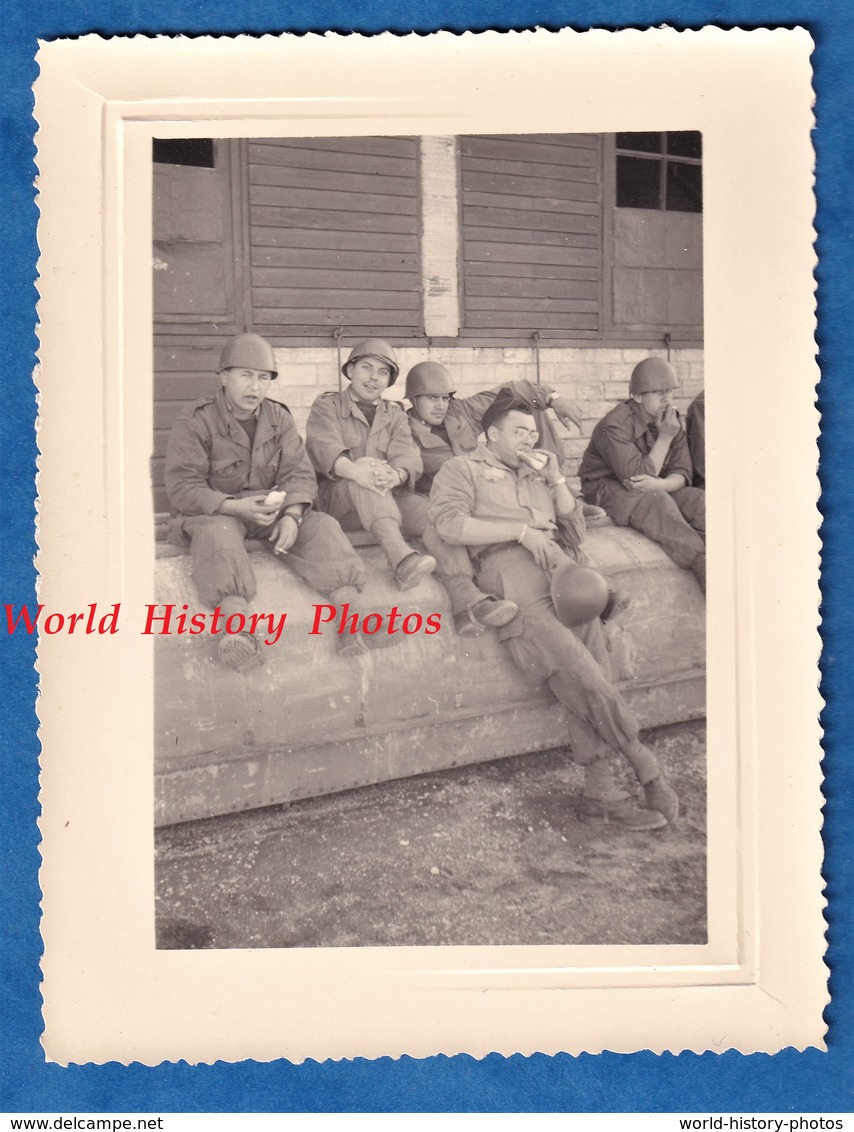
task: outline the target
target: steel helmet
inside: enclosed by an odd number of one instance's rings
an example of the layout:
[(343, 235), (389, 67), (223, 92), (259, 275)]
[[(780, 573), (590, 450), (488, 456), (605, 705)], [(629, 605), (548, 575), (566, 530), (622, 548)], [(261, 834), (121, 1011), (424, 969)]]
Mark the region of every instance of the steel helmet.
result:
[(393, 348), (388, 342), (378, 338), (371, 338), (360, 342), (354, 345), (347, 360), (342, 367), (342, 373), (349, 379), (347, 368), (350, 363), (369, 356), (384, 362), (390, 366), (392, 372), (392, 376), (389, 382), (389, 387), (395, 383), (399, 374), (399, 368)]
[(630, 395), (641, 394), (661, 390), (670, 390), (678, 388), (678, 382), (675, 371), (671, 364), (663, 359), (654, 357), (645, 358), (635, 366), (632, 372), (630, 382)]
[(559, 565), (553, 572), (551, 584), (551, 595), (558, 618), (565, 626), (572, 628), (586, 623), (599, 617), (605, 608), (608, 600), (608, 585), (603, 576), (592, 568), (581, 566), (568, 559)]
[(274, 380), (278, 375), (273, 349), (266, 339), (252, 333), (244, 333), (234, 336), (225, 343), (220, 356), (218, 371), (220, 373), (229, 368), (242, 367), (270, 372)]
[(449, 371), (442, 364), (432, 361), (426, 361), (418, 363), (409, 370), (406, 380), (405, 396), (411, 401), (421, 395), (438, 396), (451, 395), (455, 392)]

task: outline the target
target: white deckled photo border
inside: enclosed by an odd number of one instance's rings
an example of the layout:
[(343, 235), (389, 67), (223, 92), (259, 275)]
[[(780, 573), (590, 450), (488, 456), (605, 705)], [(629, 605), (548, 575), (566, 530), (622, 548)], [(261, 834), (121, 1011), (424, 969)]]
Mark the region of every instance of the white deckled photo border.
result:
[(559, 32), (203, 39), (84, 39), (41, 44), (36, 99), (40, 210), (40, 598), (46, 607), (75, 609), (95, 600), (141, 607), (150, 600), (151, 292), (151, 137), (588, 132), (657, 128), (702, 130), (704, 149), (704, 287), (710, 446), (710, 572), (708, 625), (709, 937), (701, 946), (369, 948), (159, 952), (154, 942), (152, 833), (153, 651), (150, 638), (45, 638), (40, 642), (45, 1052), (55, 1062), (197, 1062), (447, 1054), (740, 1050), (744, 1053), (823, 1045), (827, 981), (823, 952), (818, 636), (817, 436), (809, 36), (801, 30), (731, 31)]

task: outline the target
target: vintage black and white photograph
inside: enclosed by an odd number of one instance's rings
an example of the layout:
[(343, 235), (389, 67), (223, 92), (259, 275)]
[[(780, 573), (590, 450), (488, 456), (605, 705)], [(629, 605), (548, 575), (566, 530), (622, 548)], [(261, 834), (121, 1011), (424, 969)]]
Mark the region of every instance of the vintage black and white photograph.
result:
[(145, 627), (155, 637), (156, 943), (161, 949), (547, 944), (706, 944), (705, 423), (703, 360), (703, 141), (700, 129), (637, 132), (154, 138), (152, 159), (155, 595)]
[(697, 32), (99, 40), (45, 44), (36, 94), (40, 220), (39, 639), (45, 1050), (54, 1061), (194, 1062), (738, 1049), (743, 1053), (823, 1043), (827, 980), (823, 957), (818, 659), (814, 268), (809, 36), (801, 32), (729, 32)]

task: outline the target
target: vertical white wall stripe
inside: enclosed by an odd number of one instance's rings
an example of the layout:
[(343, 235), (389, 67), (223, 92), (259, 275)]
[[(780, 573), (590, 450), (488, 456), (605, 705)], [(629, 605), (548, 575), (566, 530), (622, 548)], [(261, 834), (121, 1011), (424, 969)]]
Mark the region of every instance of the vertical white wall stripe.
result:
[(430, 137), (421, 136), (421, 190), (422, 198), (421, 253), (425, 332), (430, 337), (457, 337), (460, 328), (458, 259), (459, 251), (458, 173), (456, 137), (450, 136)]

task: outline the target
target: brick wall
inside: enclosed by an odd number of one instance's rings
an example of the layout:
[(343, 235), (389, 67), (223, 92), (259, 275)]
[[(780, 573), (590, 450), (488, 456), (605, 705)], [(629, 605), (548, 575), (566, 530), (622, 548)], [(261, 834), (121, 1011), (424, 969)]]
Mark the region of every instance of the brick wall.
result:
[[(571, 472), (575, 472), (595, 424), (608, 410), (628, 396), (628, 380), (634, 364), (653, 353), (647, 349), (621, 348), (540, 348), (540, 380), (578, 403), (584, 423), (581, 437), (574, 427), (566, 432), (566, 450)], [(427, 358), (444, 363), (455, 379), (457, 392), (460, 397), (516, 379), (537, 380), (536, 359), (532, 350), (515, 347), (450, 347), (429, 349), (411, 348), (397, 350), (402, 375), (387, 396), (402, 399), (405, 375), (412, 365)], [(303, 435), (310, 405), (321, 392), (337, 388), (337, 354), (335, 348), (317, 347), (276, 349), (280, 378), (273, 386), (271, 396), (288, 404)], [(703, 388), (703, 351), (699, 349), (673, 349), (670, 356), (681, 384), (675, 404), (683, 415), (694, 396)]]

